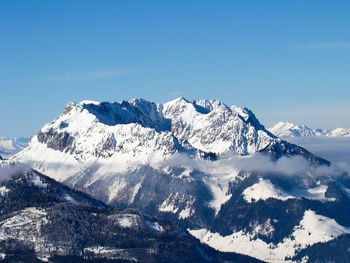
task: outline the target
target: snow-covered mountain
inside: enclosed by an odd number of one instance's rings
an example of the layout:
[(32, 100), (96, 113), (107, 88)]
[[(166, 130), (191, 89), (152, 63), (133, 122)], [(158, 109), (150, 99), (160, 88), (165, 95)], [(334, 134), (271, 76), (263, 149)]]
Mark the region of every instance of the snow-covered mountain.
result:
[(11, 138), (0, 137), (0, 155), (4, 158), (8, 158), (16, 154), (20, 151), (24, 149), (26, 147), (30, 140), (30, 138), (23, 138), (25, 137), (10, 139)]
[(330, 131), (326, 129), (312, 129), (304, 125), (300, 124), (295, 124), (290, 122), (286, 122), (280, 121), (272, 127), (268, 129), (271, 133), (279, 137), (284, 138), (296, 137), (311, 136), (319, 136), (340, 137), (338, 136), (346, 137), (350, 137), (350, 129), (338, 128), (334, 129)]
[[(176, 220), (204, 243), (222, 251), (242, 253), (270, 262), (282, 262), (288, 259), (296, 261), (320, 256), (327, 258), (328, 254), (314, 245), (320, 242), (326, 246), (334, 245), (345, 238), (349, 245), (350, 209), (350, 183), (346, 176), (331, 169), (327, 161), (317, 157), (303, 148), (280, 139), (265, 129), (250, 110), (235, 106), (229, 107), (221, 102), (204, 100), (188, 101), (182, 97), (164, 104), (158, 104), (140, 99), (113, 103), (88, 101), (68, 104), (63, 113), (50, 123), (46, 124), (23, 151), (17, 154), (13, 159), (27, 164), (50, 177), (89, 194), (96, 198), (114, 206), (123, 208), (131, 207), (161, 218)], [(345, 249), (339, 251), (332, 258), (350, 253)]]
[(124, 210), (114, 209), (78, 191), (73, 190), (43, 175), (20, 164), (16, 164), (5, 161), (0, 161), (0, 262), (11, 262), (205, 262), (209, 261), (214, 262), (260, 262), (252, 258), (232, 253), (226, 254), (218, 252), (205, 245), (201, 244), (177, 225), (167, 221), (148, 216), (131, 209)]
[(66, 168), (69, 163), (71, 171), (66, 171), (58, 179), (65, 180), (75, 175), (87, 164), (113, 164), (118, 171), (128, 170), (138, 164), (147, 164), (160, 160), (164, 160), (178, 153), (183, 153), (194, 158), (216, 158), (228, 153), (241, 156), (247, 156), (259, 152), (269, 152), (278, 157), (285, 155), (302, 155), (317, 162), (323, 162), (304, 149), (275, 137), (262, 126), (251, 111), (245, 108), (234, 106), (229, 107), (219, 101), (210, 101), (204, 100), (188, 101), (182, 97), (164, 104), (158, 104), (140, 99), (118, 103), (84, 101), (78, 104), (69, 103), (62, 114), (52, 122), (45, 125), (36, 136), (34, 136), (27, 149), (19, 154), (16, 159), (32, 164), (36, 168), (46, 172), (50, 176), (58, 177), (56, 167), (62, 163)]
[(330, 131), (330, 132), (326, 134), (326, 136), (335, 137), (340, 137), (338, 136), (346, 137), (350, 137), (350, 129), (341, 128), (337, 128)]

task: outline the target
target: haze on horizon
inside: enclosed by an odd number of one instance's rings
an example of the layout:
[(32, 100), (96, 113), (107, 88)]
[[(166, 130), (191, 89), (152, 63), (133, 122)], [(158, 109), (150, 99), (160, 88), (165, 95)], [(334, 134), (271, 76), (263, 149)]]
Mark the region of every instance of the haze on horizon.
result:
[(350, 68), (350, 2), (345, 0), (327, 1), (201, 1), (73, 1), (30, 1), (0, 1), (0, 33), (2, 37), (0, 44), (0, 136), (17, 137), (34, 135), (46, 123), (57, 117), (69, 101), (78, 102), (85, 99), (101, 101), (116, 101), (140, 98), (162, 103), (180, 96), (190, 99), (218, 99), (229, 105), (245, 106), (251, 109), (266, 128), (281, 120), (304, 124), (312, 128), (350, 128), (350, 80), (348, 76)]

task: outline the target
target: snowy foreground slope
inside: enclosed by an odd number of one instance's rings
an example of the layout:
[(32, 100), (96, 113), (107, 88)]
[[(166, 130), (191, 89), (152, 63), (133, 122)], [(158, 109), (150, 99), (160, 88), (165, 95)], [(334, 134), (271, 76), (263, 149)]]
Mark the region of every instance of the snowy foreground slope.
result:
[(217, 233), (212, 233), (206, 229), (192, 230), (189, 232), (192, 234), (203, 242), (221, 251), (236, 251), (240, 253), (252, 255), (270, 262), (282, 262), (287, 258), (291, 258), (295, 256), (296, 248), (300, 249), (304, 249), (311, 245), (320, 242), (327, 242), (341, 235), (350, 233), (350, 228), (347, 228), (340, 225), (333, 219), (316, 214), (313, 210), (307, 210), (299, 224), (295, 226), (290, 236), (286, 238), (281, 242), (272, 245), (262, 239), (256, 238), (256, 235), (262, 232), (268, 234), (274, 230), (270, 222), (268, 221), (263, 225), (259, 225), (254, 229), (253, 233), (246, 233), (242, 230), (227, 236), (222, 236)]
[(295, 124), (290, 122), (286, 122), (280, 121), (272, 127), (268, 129), (271, 133), (279, 137), (287, 138), (289, 137), (293, 137), (316, 136), (339, 137), (350, 137), (350, 129), (338, 128), (328, 131), (330, 130), (324, 129), (312, 129), (304, 125), (300, 124)]
[[(286, 260), (301, 261), (307, 258), (328, 258), (335, 260), (341, 256), (349, 256), (348, 228), (350, 224), (350, 182), (347, 175), (331, 166), (328, 161), (319, 158), (303, 148), (280, 139), (265, 129), (250, 110), (235, 106), (229, 107), (219, 101), (188, 101), (182, 97), (164, 104), (157, 104), (140, 99), (113, 103), (86, 101), (77, 104), (69, 103), (62, 114), (42, 128), (26, 148), (12, 159), (25, 163), (52, 178), (83, 191), (102, 201), (120, 208), (132, 207), (157, 217), (175, 220), (203, 242), (219, 250), (243, 253), (270, 262), (282, 262)], [(332, 254), (318, 244), (331, 246), (344, 239), (346, 246), (339, 246), (337, 253)]]
[(123, 210), (112, 208), (80, 192), (71, 189), (43, 175), (24, 166), (3, 161), (0, 165), (1, 180), (0, 185), (0, 261), (13, 262), (148, 262), (260, 262), (252, 258), (231, 253), (220, 253), (201, 243), (173, 223), (148, 216), (131, 209)]

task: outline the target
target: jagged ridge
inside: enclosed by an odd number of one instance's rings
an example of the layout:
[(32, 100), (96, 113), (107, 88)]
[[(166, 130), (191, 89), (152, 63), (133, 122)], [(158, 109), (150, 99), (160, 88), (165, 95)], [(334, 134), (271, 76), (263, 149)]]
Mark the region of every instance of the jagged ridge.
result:
[(277, 138), (265, 129), (250, 110), (235, 106), (229, 107), (219, 101), (209, 101), (205, 100), (189, 101), (183, 98), (179, 98), (173, 101), (164, 104), (158, 104), (139, 99), (117, 103), (83, 101), (79, 104), (69, 103), (62, 114), (53, 122), (44, 126), (36, 137), (39, 143), (43, 143), (49, 148), (72, 154), (78, 160), (84, 160), (92, 156), (107, 158), (116, 153), (130, 153), (135, 157), (141, 159), (153, 152), (160, 150), (164, 158), (177, 152), (186, 152), (199, 155), (204, 153), (219, 155), (230, 151), (239, 155), (246, 155), (266, 151), (272, 152), (277, 151), (276, 156), (300, 154), (302, 152), (305, 156), (310, 157), (305, 150)]

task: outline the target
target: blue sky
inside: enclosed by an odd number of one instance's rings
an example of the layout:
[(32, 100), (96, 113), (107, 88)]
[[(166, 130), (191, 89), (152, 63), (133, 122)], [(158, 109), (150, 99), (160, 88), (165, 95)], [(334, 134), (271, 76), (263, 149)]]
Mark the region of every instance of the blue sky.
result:
[(254, 111), (262, 123), (268, 127), (280, 120), (302, 123), (312, 127), (331, 128), (339, 127), (350, 128), (350, 0), (280, 1), (249, 1), (116, 1), (67, 1), (63, 0), (39, 1), (0, 0), (0, 136), (28, 136), (37, 133), (40, 128), (63, 111), (65, 105), (70, 101), (78, 102), (84, 99), (103, 101), (117, 101), (140, 97), (157, 102), (165, 102), (180, 96), (190, 99), (219, 99), (230, 105), (246, 106)]

